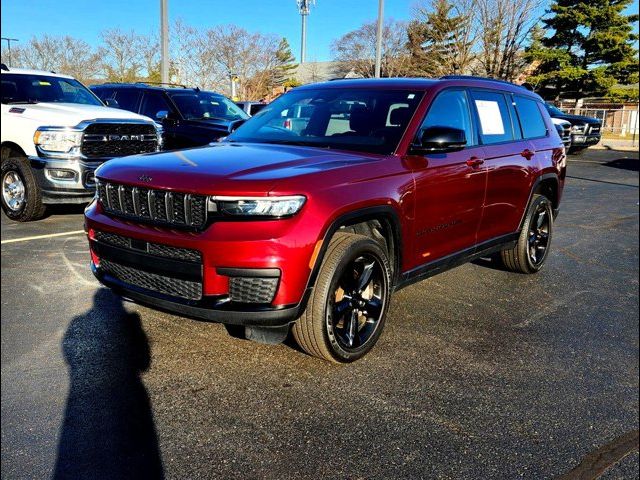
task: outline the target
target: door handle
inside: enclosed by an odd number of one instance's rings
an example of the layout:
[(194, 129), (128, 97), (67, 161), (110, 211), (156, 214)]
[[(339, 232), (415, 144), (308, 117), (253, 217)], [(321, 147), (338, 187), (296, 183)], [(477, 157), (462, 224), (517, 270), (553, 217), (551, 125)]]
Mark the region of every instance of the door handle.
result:
[(521, 156), (527, 159), (527, 160), (531, 160), (535, 154), (535, 152), (528, 149), (524, 149), (521, 153)]
[(466, 163), (469, 167), (477, 168), (478, 167), (484, 163), (484, 160), (480, 158), (474, 156), (467, 160)]

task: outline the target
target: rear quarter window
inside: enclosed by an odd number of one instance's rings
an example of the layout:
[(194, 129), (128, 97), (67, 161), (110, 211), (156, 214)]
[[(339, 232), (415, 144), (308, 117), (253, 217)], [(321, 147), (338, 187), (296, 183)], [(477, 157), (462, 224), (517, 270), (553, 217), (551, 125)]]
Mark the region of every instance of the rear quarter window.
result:
[(515, 105), (523, 135), (525, 139), (539, 138), (547, 135), (547, 126), (541, 112), (539, 102), (525, 97), (515, 96), (514, 99)]

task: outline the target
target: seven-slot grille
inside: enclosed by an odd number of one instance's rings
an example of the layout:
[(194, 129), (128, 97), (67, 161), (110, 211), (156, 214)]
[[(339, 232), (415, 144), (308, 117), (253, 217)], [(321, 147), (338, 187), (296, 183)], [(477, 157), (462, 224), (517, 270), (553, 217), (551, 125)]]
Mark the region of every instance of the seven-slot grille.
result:
[(204, 228), (207, 219), (206, 196), (135, 187), (99, 181), (97, 185), (99, 199), (106, 211), (116, 216), (122, 216), (146, 223), (152, 223), (196, 229)]
[(103, 123), (97, 122), (88, 125), (84, 131), (81, 150), (82, 154), (88, 158), (109, 158), (152, 152), (157, 151), (158, 139), (156, 130), (153, 125), (144, 123)]

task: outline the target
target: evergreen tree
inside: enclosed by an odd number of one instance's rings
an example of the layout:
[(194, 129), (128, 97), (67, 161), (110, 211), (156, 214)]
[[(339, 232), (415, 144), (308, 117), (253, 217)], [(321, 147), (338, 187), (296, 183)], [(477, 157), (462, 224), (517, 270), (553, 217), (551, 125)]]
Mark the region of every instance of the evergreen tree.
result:
[(572, 97), (578, 98), (610, 94), (616, 84), (630, 84), (638, 82), (638, 60), (635, 42), (639, 37), (633, 33), (633, 23), (638, 22), (638, 14), (624, 15), (623, 11), (631, 4), (633, 0), (555, 0), (549, 12), (554, 15), (543, 21), (548, 36), (542, 38), (538, 30), (526, 54), (528, 60), (538, 64), (533, 75), (527, 81), (537, 87), (537, 91), (547, 98)]
[(435, 0), (431, 11), (424, 7), (417, 10), (415, 19), (411, 21), (407, 30), (408, 41), (407, 46), (410, 53), (413, 75), (436, 77), (444, 75), (465, 73), (470, 65), (472, 57), (471, 53), (472, 41), (469, 35), (471, 20), (470, 14), (453, 15), (454, 5), (448, 0)]
[(273, 86), (283, 86), (292, 76), (297, 66), (289, 44), (286, 38), (282, 38), (275, 53), (275, 66), (273, 69)]

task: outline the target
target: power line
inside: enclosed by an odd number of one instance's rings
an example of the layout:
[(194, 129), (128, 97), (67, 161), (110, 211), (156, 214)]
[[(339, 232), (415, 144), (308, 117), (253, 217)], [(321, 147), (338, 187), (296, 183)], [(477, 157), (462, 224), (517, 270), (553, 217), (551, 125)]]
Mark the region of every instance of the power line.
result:
[(11, 52), (11, 42), (17, 42), (20, 40), (18, 39), (5, 37), (1, 37), (1, 40), (3, 40), (7, 42), (8, 52), (8, 59), (7, 63), (10, 64), (7, 66), (11, 66), (12, 57)]

